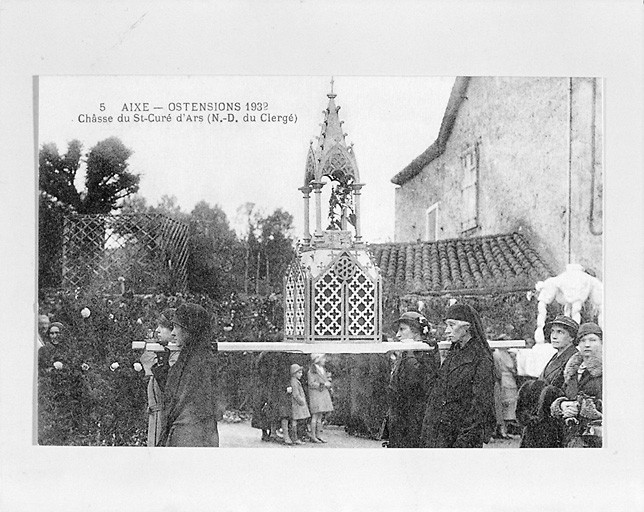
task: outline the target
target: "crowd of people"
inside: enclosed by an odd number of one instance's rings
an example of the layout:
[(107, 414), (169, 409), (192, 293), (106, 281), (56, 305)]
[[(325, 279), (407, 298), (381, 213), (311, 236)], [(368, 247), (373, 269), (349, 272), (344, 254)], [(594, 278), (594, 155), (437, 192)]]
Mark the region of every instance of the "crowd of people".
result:
[(603, 331), (596, 323), (585, 323), (580, 326), (571, 317), (557, 316), (551, 324), (550, 342), (556, 351), (537, 379), (531, 379), (524, 383), (519, 390), (517, 404), (517, 419), (523, 427), (521, 447), (531, 448), (584, 447), (602, 447), (602, 369)]
[[(393, 351), (387, 394), (387, 410), (381, 433), (382, 445), (392, 448), (433, 448), (482, 447), (494, 436), (507, 438), (509, 426), (521, 430), (521, 447), (534, 448), (557, 447), (600, 447), (602, 443), (602, 365), (603, 331), (596, 323), (579, 324), (569, 317), (559, 315), (549, 324), (551, 349), (555, 351), (538, 376), (517, 376), (517, 356), (506, 349), (491, 350), (478, 312), (467, 304), (452, 304), (444, 316), (446, 341), (451, 342), (448, 351), (441, 351), (429, 335), (432, 327), (422, 314), (412, 311), (402, 314), (393, 326), (398, 341), (418, 341), (428, 343), (427, 351)], [(217, 423), (222, 417), (218, 408), (215, 356), (210, 337), (210, 315), (201, 305), (187, 303), (164, 311), (158, 317), (155, 338), (165, 349), (158, 352), (145, 352), (140, 359), (148, 379), (148, 446), (219, 446)], [(311, 354), (306, 363), (299, 354), (297, 363), (288, 353), (267, 351), (259, 354), (254, 363), (252, 427), (262, 430), (261, 441), (298, 445), (305, 443), (324, 443), (324, 416), (333, 411), (331, 374), (326, 370), (326, 354)], [(60, 342), (63, 324), (39, 317), (39, 343), (41, 355), (54, 350)], [(178, 350), (169, 350), (170, 343)]]
[[(311, 354), (307, 369), (294, 362), (289, 354), (278, 352), (261, 352), (255, 364), (255, 392), (251, 425), (262, 431), (262, 441), (283, 443), (287, 445), (298, 445), (306, 443), (327, 443), (323, 437), (324, 415), (333, 411), (331, 377), (325, 367), (326, 361), (326, 354)], [(302, 378), (306, 369), (306, 379)], [(307, 385), (301, 384), (303, 379)]]
[[(221, 419), (217, 405), (217, 388), (213, 349), (209, 339), (210, 327), (210, 316), (204, 308), (196, 304), (187, 303), (175, 309), (167, 309), (160, 315), (155, 333), (156, 340), (166, 348), (158, 352), (145, 352), (140, 359), (148, 376), (148, 446), (219, 446), (217, 420)], [(307, 393), (301, 382), (304, 369), (298, 364), (292, 363), (288, 354), (279, 352), (261, 352), (256, 362), (254, 376), (255, 402), (251, 426), (262, 430), (262, 441), (278, 441), (288, 445), (302, 444), (306, 441), (314, 443), (326, 443), (322, 436), (324, 414), (333, 411), (331, 395), (331, 378), (325, 368), (326, 356), (322, 354), (312, 354), (307, 374)], [(168, 350), (171, 341), (177, 350)]]
[[(389, 407), (383, 434), (389, 447), (430, 447), (435, 448), (480, 447), (489, 442), (492, 436), (507, 438), (509, 427), (521, 431), (521, 447), (532, 448), (561, 447), (600, 447), (602, 443), (602, 363), (603, 331), (596, 323), (585, 323), (580, 327), (574, 319), (560, 315), (548, 325), (553, 353), (536, 378), (527, 374), (517, 375), (517, 353), (506, 349), (491, 350), (477, 312), (469, 305), (456, 304), (449, 307), (445, 316), (445, 338), (452, 343), (448, 351), (440, 356), (435, 343), (426, 352), (401, 352), (395, 355), (390, 377), (388, 403)], [(395, 324), (397, 340), (428, 341), (429, 323), (420, 313), (410, 312), (403, 314)]]
[[(442, 359), (436, 343), (430, 344), (429, 351), (403, 352), (396, 354), (391, 373), (388, 399), (389, 407), (383, 434), (389, 448), (436, 448), (481, 447), (489, 441), (496, 425), (494, 405), (494, 367), (493, 358), (478, 314), (470, 305), (454, 304), (448, 308), (445, 317), (445, 338), (452, 344)], [(421, 313), (408, 312), (403, 314), (395, 324), (397, 341), (427, 341), (431, 326)]]

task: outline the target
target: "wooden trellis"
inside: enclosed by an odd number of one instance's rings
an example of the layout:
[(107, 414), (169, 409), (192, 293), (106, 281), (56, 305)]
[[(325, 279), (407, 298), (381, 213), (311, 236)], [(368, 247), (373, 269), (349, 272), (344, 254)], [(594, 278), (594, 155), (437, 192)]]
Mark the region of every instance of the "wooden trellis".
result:
[(120, 277), (125, 280), (127, 288), (137, 293), (160, 291), (185, 291), (187, 287), (188, 225), (161, 214), (82, 215), (72, 214), (64, 217), (62, 263), (63, 287), (84, 287), (95, 286), (116, 292), (120, 287)]

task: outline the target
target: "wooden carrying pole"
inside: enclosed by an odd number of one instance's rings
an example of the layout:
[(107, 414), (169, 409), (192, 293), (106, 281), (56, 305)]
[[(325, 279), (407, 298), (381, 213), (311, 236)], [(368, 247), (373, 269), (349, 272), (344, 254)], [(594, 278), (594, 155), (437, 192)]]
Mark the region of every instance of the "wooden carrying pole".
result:
[[(228, 352), (260, 352), (264, 351), (277, 352), (314, 353), (357, 354), (384, 353), (395, 351), (423, 351), (434, 350), (427, 343), (409, 341), (403, 342), (353, 343), (335, 343), (331, 342), (313, 343), (269, 342), (240, 342), (217, 342), (217, 351)], [(501, 348), (525, 348), (525, 340), (494, 340), (488, 342), (492, 349)], [(131, 348), (135, 350), (163, 351), (164, 347), (156, 342), (134, 341)], [(444, 341), (438, 344), (439, 349), (449, 349), (452, 343)], [(169, 344), (168, 349), (173, 350), (179, 350), (176, 345)]]

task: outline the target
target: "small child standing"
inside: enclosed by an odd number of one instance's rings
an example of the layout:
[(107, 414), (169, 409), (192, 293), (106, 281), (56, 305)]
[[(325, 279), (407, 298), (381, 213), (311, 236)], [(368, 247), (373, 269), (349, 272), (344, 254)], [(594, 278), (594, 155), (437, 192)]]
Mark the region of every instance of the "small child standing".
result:
[(310, 440), (315, 443), (327, 443), (319, 435), (322, 430), (322, 418), (324, 413), (332, 412), (334, 410), (330, 393), (331, 382), (325, 369), (326, 354), (311, 354), (311, 363), (307, 376), (308, 382), (310, 411), (312, 415), (311, 426)]
[(310, 417), (310, 413), (307, 405), (306, 398), (303, 387), (300, 381), (303, 374), (303, 368), (297, 364), (292, 364), (290, 368), (291, 380), (290, 382), (292, 402), (291, 433), (291, 438), (295, 444), (299, 445), (303, 444), (302, 440), (298, 438), (297, 429), (297, 424), (298, 420), (303, 420)]

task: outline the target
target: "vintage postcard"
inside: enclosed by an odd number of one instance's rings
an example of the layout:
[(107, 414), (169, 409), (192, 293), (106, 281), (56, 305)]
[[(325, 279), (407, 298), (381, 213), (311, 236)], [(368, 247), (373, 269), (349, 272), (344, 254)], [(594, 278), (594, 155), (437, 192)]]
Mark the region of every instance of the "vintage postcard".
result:
[[(593, 488), (622, 482), (628, 489), (618, 503), (638, 506), (643, 499), (631, 476), (642, 463), (634, 433), (641, 414), (639, 402), (624, 408), (623, 366), (637, 354), (617, 310), (633, 319), (642, 295), (633, 285), (641, 273), (639, 196), (640, 176), (627, 171), (642, 160), (635, 138), (641, 104), (633, 66), (617, 65), (599, 43), (609, 37), (598, 19), (514, 8), (497, 36), (489, 32), (494, 13), (478, 5), (465, 14), (435, 3), (387, 14), (400, 28), (391, 32), (373, 9), (357, 3), (319, 15), (327, 28), (323, 37), (307, 23), (315, 9), (300, 4), (304, 18), (258, 5), (253, 22), (237, 23), (245, 9), (219, 3), (202, 16), (196, 6), (172, 7), (172, 17), (142, 6), (71, 13), (69, 8), (9, 13), (20, 22), (3, 35), (3, 92), (2, 134), (19, 175), (7, 174), (3, 231), (7, 240), (7, 304), (18, 310), (7, 323), (11, 340), (2, 369), (5, 410), (3, 455), (17, 470), (2, 472), (11, 494), (1, 499), (22, 509), (192, 509), (271, 510), (309, 501), (318, 485), (321, 505), (342, 510), (497, 509), (500, 489), (511, 489), (510, 508), (549, 508), (553, 500), (589, 510), (609, 506), (614, 494), (571, 496), (531, 476), (536, 473), (559, 479), (593, 459), (605, 469), (584, 474)], [(597, 6), (593, 12), (610, 13), (627, 27), (627, 8)], [(24, 24), (44, 36), (36, 43), (18, 45)], [(70, 19), (83, 19), (76, 37), (61, 37), (56, 27), (70, 26)], [(284, 32), (263, 50), (252, 45), (279, 27)], [(379, 33), (362, 39), (350, 19)], [(357, 56), (327, 60), (341, 47)], [(615, 351), (615, 338), (630, 344), (625, 352)]]

